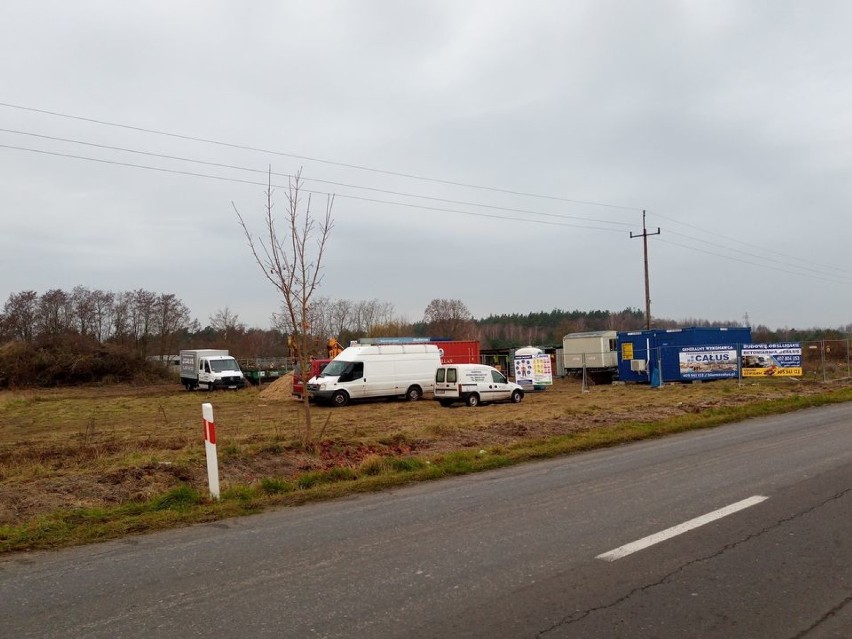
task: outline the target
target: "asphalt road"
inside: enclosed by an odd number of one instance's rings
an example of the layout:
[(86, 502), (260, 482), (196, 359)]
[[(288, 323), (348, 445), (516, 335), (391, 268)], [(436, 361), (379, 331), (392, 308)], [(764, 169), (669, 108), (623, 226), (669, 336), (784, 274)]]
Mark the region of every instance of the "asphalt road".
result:
[[(840, 405), (758, 420), (498, 471), (64, 551), (18, 554), (0, 559), (0, 634), (4, 637), (659, 637), (852, 637), (852, 405)], [(692, 528), (614, 560), (610, 552), (670, 529)], [(694, 520), (752, 497), (753, 504), (700, 526)]]

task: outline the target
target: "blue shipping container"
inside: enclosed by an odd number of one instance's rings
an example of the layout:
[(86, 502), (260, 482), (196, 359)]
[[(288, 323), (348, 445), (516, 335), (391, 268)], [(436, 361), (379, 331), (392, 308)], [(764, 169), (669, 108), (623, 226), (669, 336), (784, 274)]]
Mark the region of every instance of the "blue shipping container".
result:
[(692, 327), (691, 328), (626, 332), (617, 334), (619, 379), (628, 382), (650, 383), (655, 386), (666, 382), (683, 382), (737, 377), (739, 372), (739, 362), (742, 344), (751, 343), (751, 329), (747, 327), (724, 327), (720, 328)]

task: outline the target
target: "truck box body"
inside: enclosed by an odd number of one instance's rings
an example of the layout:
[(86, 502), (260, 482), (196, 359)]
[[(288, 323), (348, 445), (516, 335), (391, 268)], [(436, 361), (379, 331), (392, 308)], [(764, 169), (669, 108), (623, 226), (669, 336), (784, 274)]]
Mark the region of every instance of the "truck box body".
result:
[(405, 397), (411, 400), (417, 400), (426, 392), (433, 392), (435, 371), (440, 364), (439, 348), (433, 344), (403, 344), (399, 345), (351, 346), (345, 349), (327, 365), (320, 375), (310, 379), (306, 387), (312, 399), (331, 402), (335, 406), (344, 406), (352, 399), (387, 397)]
[(238, 389), (245, 385), (245, 379), (237, 361), (229, 355), (227, 350), (217, 349), (194, 349), (180, 351), (181, 383), (189, 390), (200, 388), (211, 390), (222, 388)]
[(739, 356), (743, 344), (751, 343), (751, 329), (747, 327), (693, 327), (680, 329), (657, 329), (618, 333), (619, 379), (623, 381), (645, 383), (718, 379), (736, 377), (738, 373)]

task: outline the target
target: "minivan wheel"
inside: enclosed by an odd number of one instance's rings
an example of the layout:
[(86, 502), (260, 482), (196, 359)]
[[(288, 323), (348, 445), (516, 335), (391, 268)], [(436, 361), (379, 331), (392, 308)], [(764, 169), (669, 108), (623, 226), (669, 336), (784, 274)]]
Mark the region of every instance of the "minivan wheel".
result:
[(466, 405), (470, 407), (475, 407), (479, 405), (479, 398), (477, 394), (472, 394), (467, 397), (466, 401)]
[(349, 397), (347, 393), (343, 391), (338, 391), (333, 394), (331, 402), (334, 407), (339, 407), (346, 406), (349, 401)]
[(514, 390), (511, 395), (511, 402), (514, 403), (519, 403), (522, 401), (523, 397), (522, 393), (518, 390)]
[(405, 398), (409, 401), (417, 401), (422, 397), (422, 393), (421, 389), (417, 386), (412, 386), (407, 390)]

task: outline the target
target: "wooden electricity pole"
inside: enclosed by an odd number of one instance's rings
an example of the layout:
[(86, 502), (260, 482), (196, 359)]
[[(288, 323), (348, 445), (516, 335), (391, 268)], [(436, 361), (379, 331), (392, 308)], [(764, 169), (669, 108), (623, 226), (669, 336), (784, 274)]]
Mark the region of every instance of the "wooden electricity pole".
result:
[(641, 234), (630, 233), (631, 239), (639, 237), (643, 237), (644, 251), (644, 269), (645, 291), (645, 308), (646, 330), (650, 330), (651, 326), (650, 297), (648, 259), (648, 241), (647, 239), (649, 235), (659, 235), (661, 232), (659, 226), (655, 232), (649, 233), (646, 228), (646, 211), (643, 209), (643, 230)]

